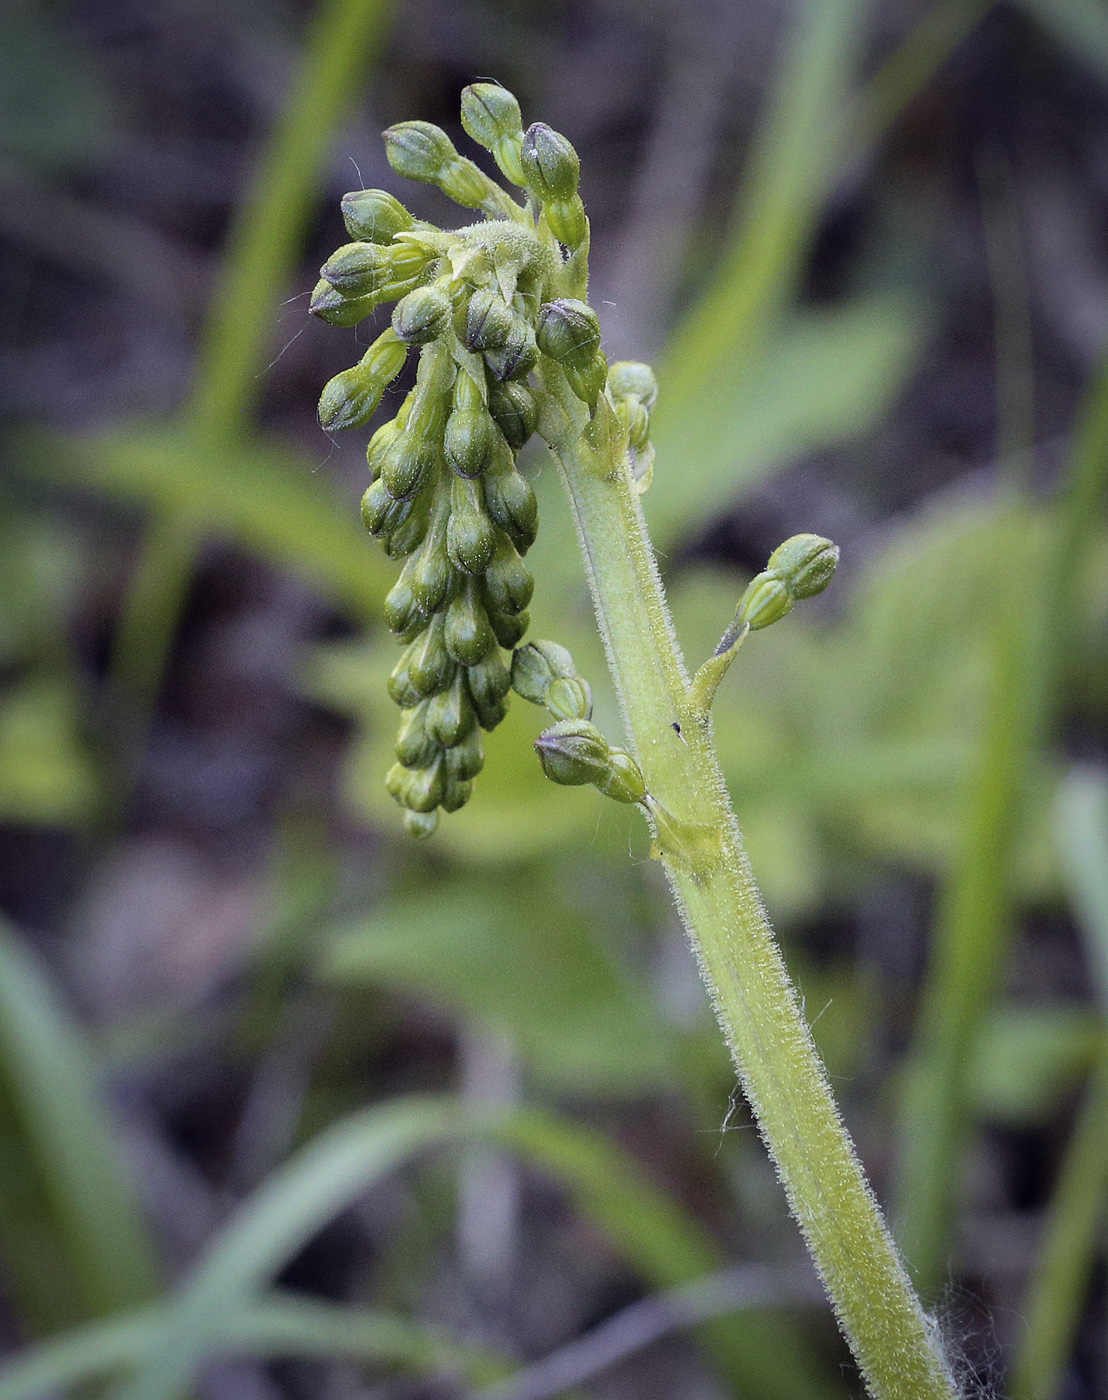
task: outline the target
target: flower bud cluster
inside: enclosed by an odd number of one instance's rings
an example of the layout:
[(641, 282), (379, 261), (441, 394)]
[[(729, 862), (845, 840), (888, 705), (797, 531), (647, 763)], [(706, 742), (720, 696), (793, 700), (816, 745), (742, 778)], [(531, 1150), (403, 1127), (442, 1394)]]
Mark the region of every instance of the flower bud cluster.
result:
[(627, 432), (633, 462), (632, 479), (639, 493), (648, 490), (653, 474), (654, 448), (649, 439), (650, 415), (657, 398), (658, 388), (655, 376), (649, 365), (640, 362), (622, 361), (612, 365), (608, 371), (607, 380), (608, 389), (616, 408), (617, 415)]
[(770, 557), (767, 568), (752, 580), (741, 598), (735, 624), (757, 630), (776, 622), (790, 611), (795, 601), (816, 595), (826, 588), (835, 570), (840, 551), (830, 540), (811, 534), (801, 534), (790, 538), (777, 548)]
[[(504, 718), (510, 687), (546, 706), (559, 722), (589, 722), (592, 696), (564, 649), (545, 641), (518, 649), (526, 631), (533, 580), (522, 558), (536, 537), (537, 507), (533, 490), (516, 467), (517, 456), (537, 428), (540, 408), (529, 375), (543, 361), (561, 368), (574, 393), (594, 410), (609, 377), (597, 317), (585, 302), (560, 293), (580, 285), (588, 226), (577, 190), (579, 162), (567, 140), (539, 123), (524, 133), (516, 98), (495, 83), (476, 83), (461, 97), (464, 130), (492, 154), (503, 174), (530, 196), (524, 207), (457, 151), (444, 131), (426, 122), (402, 122), (384, 132), (389, 162), (400, 175), (439, 187), (462, 206), (481, 209), (487, 219), (449, 232), (416, 220), (397, 198), (381, 190), (352, 191), (341, 200), (349, 241), (324, 262), (309, 310), (332, 325), (353, 326), (386, 304), (396, 302), (390, 324), (353, 367), (330, 380), (320, 397), (320, 422), (328, 430), (366, 425), (414, 351), (418, 359), (414, 385), (368, 445), (372, 482), (361, 503), (365, 526), (404, 567), (385, 602), (386, 620), (405, 648), (388, 684), (402, 713), (395, 763), (385, 781), (414, 835), (430, 835), (440, 807), (450, 813), (465, 804), (484, 759), (483, 736)], [(619, 792), (634, 790), (618, 756), (604, 769)], [(651, 398), (639, 385), (638, 403)]]

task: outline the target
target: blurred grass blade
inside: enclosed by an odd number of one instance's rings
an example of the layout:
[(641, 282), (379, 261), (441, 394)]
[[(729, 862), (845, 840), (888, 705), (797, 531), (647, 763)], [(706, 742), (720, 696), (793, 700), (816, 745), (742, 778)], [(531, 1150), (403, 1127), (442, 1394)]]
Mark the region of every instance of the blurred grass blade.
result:
[(745, 213), (713, 281), (676, 333), (659, 372), (661, 392), (651, 431), (660, 453), (674, 463), (695, 457), (700, 440), (712, 440), (730, 413), (732, 395), (762, 334), (791, 298), (834, 172), (845, 133), (841, 114), (846, 111), (855, 57), (861, 0), (826, 0), (797, 7), (764, 117), (754, 143), (740, 197)]
[(1043, 658), (1039, 644), (1040, 568), (1024, 547), (1032, 534), (1023, 509), (1012, 512), (1009, 557), (1022, 560), (1019, 570), (1011, 570), (996, 620), (978, 761), (968, 783), (962, 848), (940, 898), (931, 963), (923, 991), (914, 1045), (906, 1072), (901, 1110), (900, 1153), (896, 1198), (900, 1240), (923, 1295), (932, 1294), (945, 1276), (967, 1118), (969, 1073), (986, 1013), (990, 1007), (1014, 915), (1011, 865), (1023, 791), (1034, 743)]
[[(505, 1373), (506, 1363), (485, 1350), (430, 1326), (379, 1310), (341, 1307), (317, 1300), (276, 1293), (223, 1318), (213, 1342), (213, 1356), (260, 1360), (297, 1357), (337, 1357), (424, 1373), (448, 1372), (465, 1376), (471, 1385), (487, 1384)], [(70, 1332), (0, 1366), (0, 1400), (41, 1400), (42, 1396), (75, 1387), (90, 1380), (123, 1372), (142, 1362), (160, 1340), (168, 1309), (153, 1307)]]
[[(636, 1166), (609, 1144), (575, 1127), (533, 1114), (476, 1116), (449, 1099), (427, 1098), (395, 1101), (344, 1119), (311, 1143), (252, 1196), (209, 1247), (168, 1318), (160, 1344), (135, 1377), (117, 1392), (123, 1400), (171, 1400), (186, 1390), (211, 1351), (223, 1319), (250, 1300), (333, 1216), (399, 1165), (428, 1150), (480, 1138), (497, 1140), (530, 1156), (564, 1182), (598, 1224), (620, 1244), (653, 1286), (671, 1286), (717, 1267), (718, 1257), (697, 1224), (643, 1180)], [(819, 1386), (787, 1384), (791, 1375), (806, 1371), (804, 1351), (775, 1320), (774, 1329), (750, 1327), (750, 1345), (764, 1352), (775, 1396), (816, 1395)]]
[[(1108, 1035), (1093, 1071), (1050, 1205), (1040, 1252), (1031, 1280), (1023, 1330), (1012, 1377), (1012, 1400), (1054, 1400), (1061, 1386), (1099, 1246), (1108, 1195)], [(1104, 1015), (1108, 1018), (1108, 778), (1103, 772), (1073, 772), (1060, 792), (1055, 814), (1056, 843), (1071, 902), (1082, 933)]]
[(1055, 841), (1069, 899), (1083, 937), (1086, 954), (1103, 1014), (1108, 1020), (1108, 776), (1103, 769), (1076, 768), (1068, 776), (1059, 793), (1055, 811)]
[(149, 1299), (158, 1279), (153, 1246), (119, 1155), (117, 1138), (100, 1103), (87, 1046), (39, 965), (10, 927), (0, 922), (0, 1234), (5, 1272), (21, 1312), (33, 1330), (50, 1330)]
[[(325, 0), (314, 15), (303, 61), (292, 93), (265, 148), (248, 197), (234, 223), (197, 357), (197, 376), (182, 418), (189, 432), (211, 447), (245, 437), (251, 426), (277, 303), (284, 289), (317, 199), (328, 145), (375, 50), (380, 46), (395, 8), (394, 0)], [(111, 663), (114, 684), (135, 709), (137, 733), (145, 728), (141, 717), (156, 700), (184, 604), (200, 541), (195, 516), (172, 507), (151, 522), (140, 555), (141, 567), (121, 610)]]
[(996, 4), (996, 0), (938, 0), (870, 79), (858, 97), (854, 136), (859, 144), (866, 145), (878, 139), (893, 123), (914, 97), (924, 89), (954, 52)]
[(1104, 81), (1108, 81), (1108, 12), (1101, 0), (1017, 0), (1017, 5), (1039, 24), (1071, 58), (1091, 69)]
[(314, 211), (329, 144), (360, 83), (365, 83), (367, 66), (382, 45), (396, 8), (395, 0), (329, 0), (316, 9), (294, 89), (265, 148), (248, 197), (235, 221), (198, 356), (198, 377), (186, 415), (192, 427), (217, 438), (240, 435), (248, 425), (261, 383), (259, 376), (273, 329), (273, 315)]

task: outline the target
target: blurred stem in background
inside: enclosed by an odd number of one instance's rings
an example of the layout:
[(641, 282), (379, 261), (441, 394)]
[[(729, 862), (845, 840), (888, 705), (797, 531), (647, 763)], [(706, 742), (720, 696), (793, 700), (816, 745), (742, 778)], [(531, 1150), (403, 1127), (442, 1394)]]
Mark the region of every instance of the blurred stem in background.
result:
[(1086, 957), (1104, 1018), (1101, 1049), (1091, 1069), (1084, 1099), (1066, 1149), (1047, 1215), (1038, 1260), (1031, 1279), (1025, 1308), (1026, 1324), (1015, 1359), (1011, 1392), (1015, 1400), (1053, 1400), (1059, 1391), (1080, 1319), (1098, 1245), (1108, 1197), (1108, 781), (1103, 770), (1074, 771), (1064, 783), (1055, 808), (1055, 841), (1070, 902), (1084, 940)]
[[(396, 6), (395, 0), (325, 0), (314, 15), (296, 85), (263, 152), (253, 186), (235, 221), (198, 354), (196, 382), (178, 418), (182, 433), (206, 453), (225, 448), (250, 434), (273, 323), (272, 311), (285, 288), (315, 206), (331, 138), (385, 40)], [(148, 523), (132, 584), (118, 621), (111, 667), (114, 696), (125, 707), (131, 752), (140, 756), (203, 539), (186, 512), (165, 507)]]

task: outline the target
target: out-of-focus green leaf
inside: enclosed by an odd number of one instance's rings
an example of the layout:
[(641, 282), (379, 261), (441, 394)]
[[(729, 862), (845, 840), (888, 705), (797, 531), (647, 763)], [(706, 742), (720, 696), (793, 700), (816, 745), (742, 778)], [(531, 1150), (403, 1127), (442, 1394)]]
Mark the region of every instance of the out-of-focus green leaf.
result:
[(157, 1282), (153, 1247), (119, 1155), (116, 1139), (100, 1101), (85, 1043), (38, 964), (12, 930), (0, 924), (0, 1240), (5, 1274), (29, 1324), (37, 1330), (50, 1330), (149, 1299)]
[[(507, 1365), (481, 1348), (425, 1324), (378, 1310), (346, 1308), (316, 1300), (273, 1292), (247, 1307), (224, 1314), (212, 1339), (212, 1357), (264, 1360), (293, 1357), (341, 1357), (355, 1362), (424, 1373), (446, 1372), (463, 1375), (473, 1385), (490, 1384), (505, 1373)], [(144, 1361), (161, 1338), (168, 1311), (164, 1305), (117, 1317), (67, 1334), (8, 1360), (0, 1369), (0, 1400), (40, 1400), (41, 1396), (71, 1388), (91, 1379), (125, 1372)]]
[(1084, 938), (1086, 954), (1104, 1015), (1108, 1016), (1108, 777), (1102, 769), (1090, 768), (1071, 771), (1059, 792), (1054, 816), (1055, 842), (1070, 898)]
[(664, 1030), (652, 1012), (647, 989), (633, 985), (629, 968), (617, 970), (602, 951), (581, 912), (570, 907), (556, 883), (533, 869), (524, 878), (507, 873), (495, 883), (456, 880), (428, 895), (394, 899), (357, 924), (338, 929), (323, 959), (322, 975), (348, 983), (385, 985), (445, 1004), (454, 1012), (510, 1034), (533, 1072), (556, 1091), (570, 1094), (647, 1092), (674, 1079)]
[(179, 514), (215, 538), (232, 540), (304, 575), (359, 614), (376, 615), (394, 571), (358, 524), (356, 507), (338, 502), (309, 459), (279, 442), (217, 444), (178, 428), (121, 432), (88, 440), (66, 439), (40, 434), (23, 437), (23, 457), (38, 473), (151, 509)]
[(59, 676), (30, 677), (0, 697), (0, 819), (22, 824), (72, 825), (82, 823), (92, 812), (99, 792), (95, 767), (78, 734), (78, 709), (74, 692)]
[(1036, 1006), (1009, 1004), (996, 1009), (985, 1024), (975, 1056), (968, 1090), (975, 1115), (984, 1121), (1022, 1127), (1048, 1122), (1065, 1096), (1076, 1091), (1104, 1042), (1104, 1032), (1097, 1014), (1081, 1006), (1046, 1005)]
[(643, 501), (655, 543), (663, 549), (725, 509), (740, 493), (810, 452), (861, 436), (879, 420), (902, 389), (922, 347), (925, 324), (921, 306), (905, 297), (873, 294), (838, 307), (795, 314), (783, 322), (756, 357), (732, 362), (722, 350), (697, 392), (684, 395), (677, 406), (665, 411), (666, 380), (663, 376), (653, 436), (658, 454), (654, 483)]
[[(348, 1117), (315, 1139), (252, 1196), (214, 1239), (190, 1276), (167, 1320), (161, 1342), (132, 1380), (119, 1389), (120, 1400), (171, 1400), (186, 1389), (213, 1348), (224, 1318), (254, 1299), (267, 1282), (330, 1218), (381, 1179), (420, 1152), (475, 1139), (495, 1140), (524, 1153), (562, 1181), (654, 1286), (669, 1287), (707, 1272), (718, 1264), (718, 1255), (696, 1224), (678, 1207), (646, 1182), (635, 1164), (602, 1138), (566, 1122), (534, 1112), (478, 1115), (448, 1099), (404, 1099)], [(822, 1390), (787, 1322), (775, 1316), (772, 1330), (756, 1318), (738, 1318), (718, 1335), (713, 1327), (704, 1331), (733, 1376), (749, 1375), (748, 1393), (779, 1396), (818, 1395)]]

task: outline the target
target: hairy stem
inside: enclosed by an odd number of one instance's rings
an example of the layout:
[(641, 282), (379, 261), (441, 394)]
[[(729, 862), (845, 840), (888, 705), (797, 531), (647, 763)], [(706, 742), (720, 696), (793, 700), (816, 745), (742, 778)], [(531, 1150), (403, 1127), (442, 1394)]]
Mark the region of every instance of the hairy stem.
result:
[(626, 457), (626, 444), (604, 399), (593, 425), (555, 372), (547, 376), (542, 432), (555, 453), (574, 515), (598, 620), (633, 751), (641, 766), (655, 817), (657, 857), (661, 860), (696, 953), (743, 1086), (839, 1320), (872, 1395), (883, 1400), (951, 1400), (957, 1391), (930, 1324), (914, 1294), (839, 1114), (755, 885), (716, 757), (709, 719), (691, 699), (687, 672), (677, 643)]

